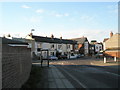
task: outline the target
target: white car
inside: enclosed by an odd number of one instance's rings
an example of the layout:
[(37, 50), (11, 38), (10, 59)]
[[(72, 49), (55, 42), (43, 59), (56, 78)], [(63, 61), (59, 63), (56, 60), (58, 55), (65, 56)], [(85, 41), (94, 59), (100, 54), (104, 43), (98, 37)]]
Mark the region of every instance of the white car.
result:
[(78, 57), (76, 56), (78, 55), (74, 54), (69, 57), (72, 59), (74, 59)]
[(58, 60), (58, 57), (54, 56), (49, 56), (49, 58), (47, 59), (52, 60)]

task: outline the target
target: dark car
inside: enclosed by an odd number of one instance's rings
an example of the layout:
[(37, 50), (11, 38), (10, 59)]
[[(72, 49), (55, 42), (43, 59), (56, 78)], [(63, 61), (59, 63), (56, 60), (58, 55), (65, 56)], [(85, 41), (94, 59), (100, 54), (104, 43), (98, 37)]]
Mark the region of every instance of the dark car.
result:
[(77, 58), (80, 58), (81, 56), (82, 55), (77, 55)]
[(67, 59), (67, 55), (60, 55), (59, 54), (58, 59)]

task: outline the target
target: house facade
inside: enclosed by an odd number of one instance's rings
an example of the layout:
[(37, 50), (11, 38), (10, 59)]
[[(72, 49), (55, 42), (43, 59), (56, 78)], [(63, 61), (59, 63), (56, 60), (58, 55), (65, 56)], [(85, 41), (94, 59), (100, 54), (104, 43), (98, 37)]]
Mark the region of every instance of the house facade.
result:
[(95, 54), (95, 45), (90, 43), (89, 46), (89, 54), (92, 56), (96, 55)]
[(95, 54), (99, 53), (99, 52), (103, 51), (103, 44), (101, 43), (96, 43), (95, 46)]
[(103, 41), (103, 50), (105, 50), (106, 49), (105, 42), (110, 38), (105, 38)]
[(80, 54), (82, 54), (86, 56), (89, 54), (89, 43), (87, 37), (83, 37), (79, 38), (74, 38), (70, 40), (74, 40), (78, 42), (77, 43), (75, 46), (75, 53)]
[(91, 56), (93, 56), (98, 53), (103, 52), (103, 43), (101, 42), (99, 43), (95, 40), (91, 40), (89, 47), (89, 51)]
[(42, 55), (43, 59), (47, 59), (49, 55), (50, 56), (54, 56), (63, 55), (67, 55), (68, 59), (69, 58), (72, 52), (73, 50), (74, 52), (74, 48), (73, 47), (76, 43), (76, 41), (64, 39), (61, 38), (63, 37), (58, 38), (54, 38), (54, 37), (52, 34), (51, 37), (36, 36), (31, 34), (30, 34), (25, 38), (33, 41), (31, 43), (32, 53), (33, 53), (38, 56)]
[(115, 33), (117, 34), (110, 34), (110, 38), (106, 41), (104, 43), (105, 47), (104, 45), (105, 50), (105, 54), (111, 56), (120, 58), (120, 33)]

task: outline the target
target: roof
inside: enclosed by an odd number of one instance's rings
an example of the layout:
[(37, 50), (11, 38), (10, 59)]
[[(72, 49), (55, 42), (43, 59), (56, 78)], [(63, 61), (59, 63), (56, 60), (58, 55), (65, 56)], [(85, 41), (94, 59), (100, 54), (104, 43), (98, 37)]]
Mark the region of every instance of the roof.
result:
[(105, 42), (110, 38), (106, 38), (102, 41)]
[(27, 45), (29, 44), (24, 42), (13, 40), (5, 38), (2, 38), (2, 43), (5, 44), (18, 44)]
[(105, 42), (106, 49), (109, 49), (120, 48), (120, 41), (119, 43), (120, 39), (120, 34), (118, 33), (115, 34), (111, 37)]
[(45, 37), (32, 35), (32, 38), (36, 39), (34, 40), (38, 42), (42, 42), (55, 43), (59, 43), (62, 44), (60, 43), (69, 44), (76, 44), (78, 42), (71, 40), (63, 39), (55, 38)]
[(74, 40), (78, 42), (76, 43), (82, 44), (86, 41), (88, 41), (87, 37), (83, 37), (79, 38), (74, 38), (70, 40)]

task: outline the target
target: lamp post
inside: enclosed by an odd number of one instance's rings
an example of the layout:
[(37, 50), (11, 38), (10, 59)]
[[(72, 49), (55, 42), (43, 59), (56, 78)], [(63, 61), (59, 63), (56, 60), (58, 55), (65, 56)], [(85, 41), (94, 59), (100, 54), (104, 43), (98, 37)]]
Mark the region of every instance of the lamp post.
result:
[(31, 29), (31, 34), (33, 30), (34, 32), (35, 30), (36, 29)]

